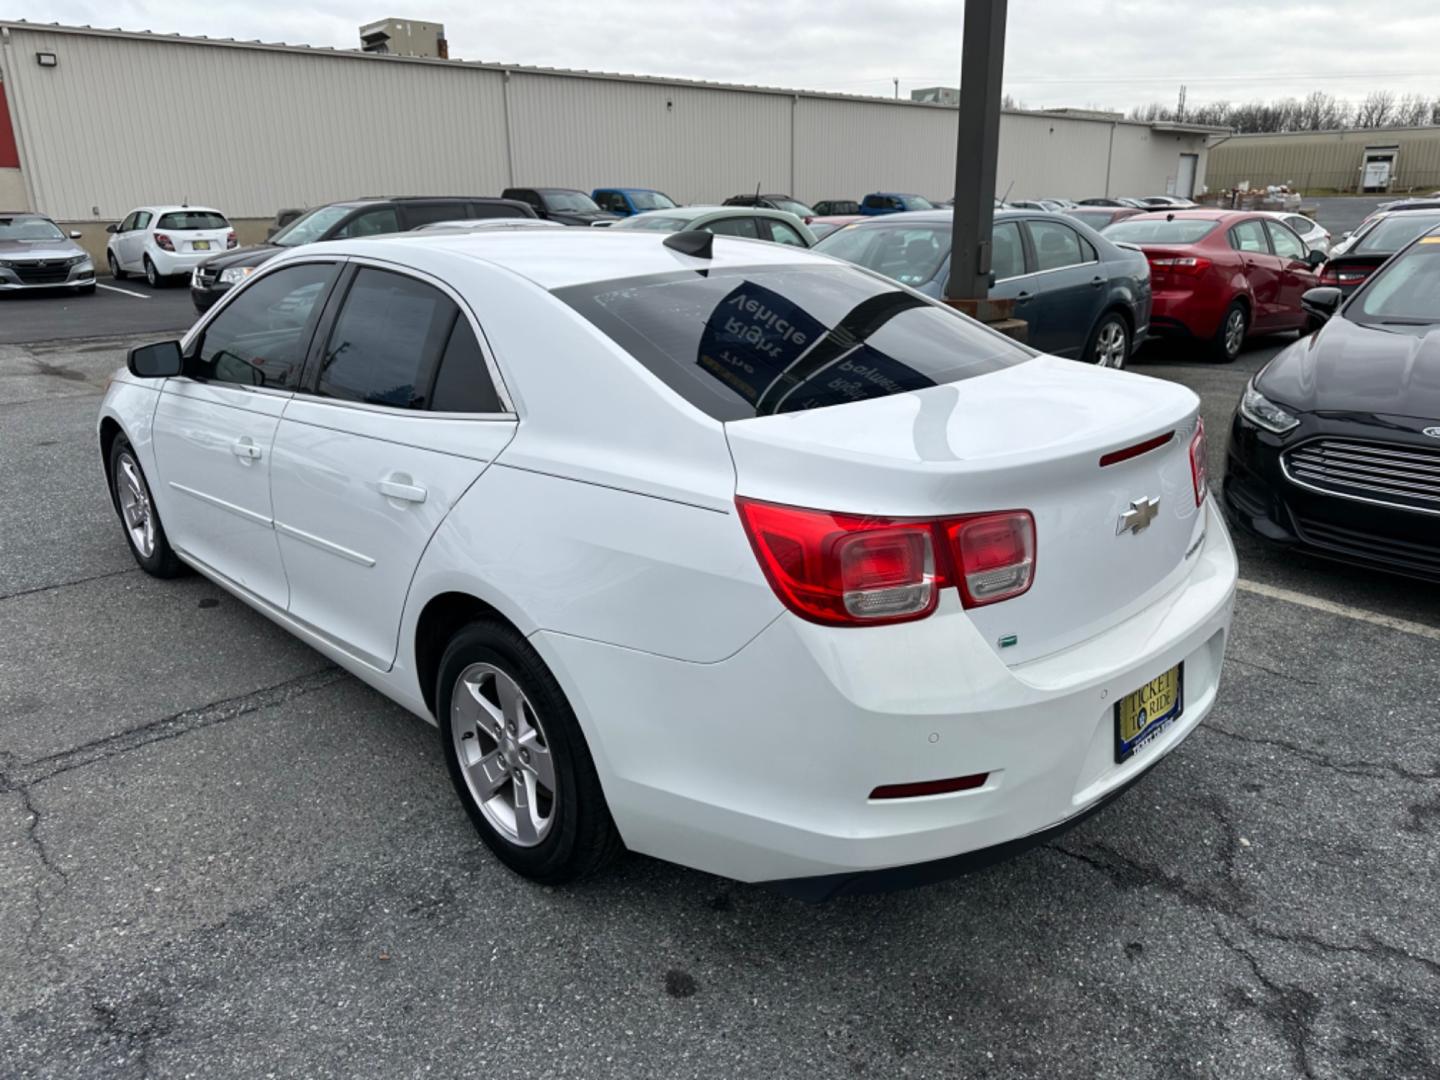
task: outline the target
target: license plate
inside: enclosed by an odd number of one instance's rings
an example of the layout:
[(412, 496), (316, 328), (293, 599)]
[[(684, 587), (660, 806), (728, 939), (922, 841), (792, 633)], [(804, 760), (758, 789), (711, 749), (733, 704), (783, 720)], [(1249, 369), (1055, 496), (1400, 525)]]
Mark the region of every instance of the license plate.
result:
[(1115, 761), (1119, 763), (1125, 761), (1169, 726), (1181, 715), (1183, 708), (1183, 665), (1177, 665), (1118, 701), (1114, 707), (1115, 733)]
[(192, 242), (192, 250), (210, 250), (210, 241), (196, 241)]

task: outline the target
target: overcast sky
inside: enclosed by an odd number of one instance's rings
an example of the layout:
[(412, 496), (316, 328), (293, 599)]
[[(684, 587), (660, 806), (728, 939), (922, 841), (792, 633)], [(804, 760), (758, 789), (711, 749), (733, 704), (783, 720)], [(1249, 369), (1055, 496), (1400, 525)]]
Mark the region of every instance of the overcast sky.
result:
[[(889, 95), (898, 76), (902, 96), (915, 87), (957, 83), (964, 0), (708, 0), (704, 3), (665, 0), (533, 0), (529, 4), (444, 0), (247, 0), (242, 4), (163, 0), (8, 0), (0, 17), (349, 48), (358, 46), (357, 25), (392, 14), (444, 22), (454, 58), (685, 77), (786, 87)], [(1011, 0), (1005, 89), (1026, 106), (1095, 105), (1123, 110), (1154, 100), (1173, 103), (1183, 82), (1191, 105), (1305, 94), (1318, 88), (1350, 100), (1374, 89), (1440, 96), (1440, 70), (1433, 58), (1440, 35), (1440, 7), (1431, 0), (1313, 0), (1208, 0), (1181, 4), (1150, 0)]]

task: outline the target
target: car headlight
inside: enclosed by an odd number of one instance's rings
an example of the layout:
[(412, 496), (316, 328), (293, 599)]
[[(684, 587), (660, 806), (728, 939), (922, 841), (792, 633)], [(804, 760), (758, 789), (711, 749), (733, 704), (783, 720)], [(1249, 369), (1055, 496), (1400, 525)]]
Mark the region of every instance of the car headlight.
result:
[(222, 284), (238, 284), (256, 271), (256, 267), (248, 266), (244, 267), (234, 267), (222, 270), (217, 281)]
[(83, 264), (87, 264), (91, 262), (91, 257), (87, 254), (83, 254), (72, 257), (68, 263), (72, 266), (78, 266)]
[(1270, 401), (1256, 390), (1252, 382), (1246, 388), (1240, 402), (1240, 413), (1261, 428), (1276, 434), (1285, 434), (1299, 425), (1299, 419), (1279, 406)]

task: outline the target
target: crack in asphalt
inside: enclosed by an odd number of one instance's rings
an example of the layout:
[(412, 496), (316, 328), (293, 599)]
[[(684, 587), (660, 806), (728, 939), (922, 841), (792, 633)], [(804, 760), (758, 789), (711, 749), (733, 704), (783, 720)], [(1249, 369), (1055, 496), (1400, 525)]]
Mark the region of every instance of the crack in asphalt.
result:
[(24, 589), (5, 594), (0, 594), (0, 601), (8, 600), (66, 588), (81, 584), (140, 572), (139, 566), (97, 574), (90, 576), (47, 585)]
[(1290, 1050), (1296, 1066), (1307, 1080), (1315, 1080), (1316, 1075), (1311, 1058), (1311, 1044), (1315, 1041), (1314, 1024), (1321, 1010), (1321, 1001), (1316, 995), (1298, 987), (1278, 983), (1267, 975), (1254, 954), (1228, 935), (1217, 923), (1214, 928), (1217, 937), (1231, 952), (1245, 961), (1255, 980), (1267, 994), (1267, 1000), (1257, 1004), (1246, 995), (1233, 1003), (1253, 1009), (1273, 1026)]
[(1416, 770), (1392, 763), (1360, 760), (1348, 761), (1337, 760), (1332, 756), (1289, 740), (1243, 734), (1220, 726), (1212, 721), (1201, 726), (1198, 730), (1248, 744), (1268, 746), (1288, 752), (1320, 767), (1343, 774), (1369, 779), (1377, 779), (1388, 774), (1412, 782), (1422, 783), (1440, 781), (1440, 761), (1436, 761), (1429, 770)]
[(1247, 668), (1302, 685), (1313, 686), (1319, 685), (1319, 681), (1296, 676), (1241, 658), (1228, 654), (1225, 662)]

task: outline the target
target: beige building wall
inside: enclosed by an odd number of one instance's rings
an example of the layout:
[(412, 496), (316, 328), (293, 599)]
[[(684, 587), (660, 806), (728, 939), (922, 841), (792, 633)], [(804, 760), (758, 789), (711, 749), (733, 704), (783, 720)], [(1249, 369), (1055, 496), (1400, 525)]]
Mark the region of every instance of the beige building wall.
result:
[(1318, 189), (1353, 190), (1361, 181), (1367, 149), (1393, 147), (1396, 151), (1391, 190), (1440, 189), (1440, 127), (1427, 127), (1267, 135), (1239, 135), (1217, 140), (1210, 153), (1211, 186), (1217, 190), (1248, 181), (1251, 185), (1292, 184), (1303, 190)]
[(29, 209), (28, 196), (21, 171), (14, 168), (0, 168), (0, 210), (22, 210)]

